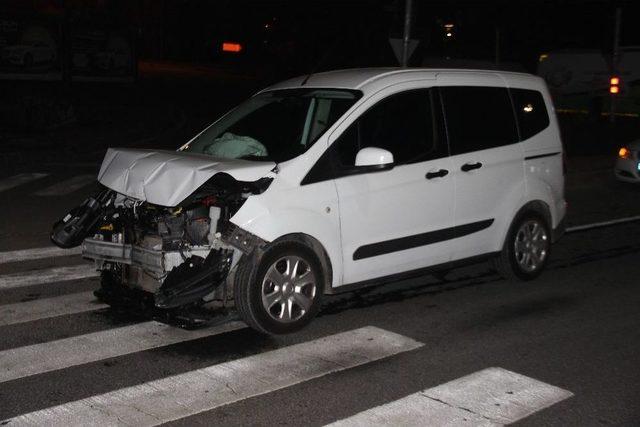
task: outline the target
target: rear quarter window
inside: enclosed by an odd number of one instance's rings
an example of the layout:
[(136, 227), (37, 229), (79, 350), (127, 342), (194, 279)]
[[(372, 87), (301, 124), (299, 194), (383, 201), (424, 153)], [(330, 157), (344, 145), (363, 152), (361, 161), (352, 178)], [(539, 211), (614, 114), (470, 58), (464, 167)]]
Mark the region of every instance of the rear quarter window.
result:
[(541, 93), (535, 90), (517, 89), (510, 89), (513, 101), (521, 137), (523, 141), (528, 139), (541, 132), (549, 126), (549, 117), (544, 100)]

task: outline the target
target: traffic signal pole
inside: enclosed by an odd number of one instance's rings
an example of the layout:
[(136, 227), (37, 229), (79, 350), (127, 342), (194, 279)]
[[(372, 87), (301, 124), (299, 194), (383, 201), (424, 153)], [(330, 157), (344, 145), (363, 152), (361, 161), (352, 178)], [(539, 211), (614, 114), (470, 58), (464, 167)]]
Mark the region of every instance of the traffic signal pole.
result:
[(405, 9), (404, 29), (403, 40), (403, 44), (401, 66), (404, 67), (408, 66), (409, 47), (412, 11), (412, 0), (406, 0)]
[[(621, 9), (619, 6), (616, 10), (615, 20), (614, 35), (613, 45), (612, 60), (612, 75), (619, 77), (619, 71), (618, 67), (619, 61), (619, 44), (621, 21)], [(613, 123), (615, 122), (616, 100), (618, 93), (613, 93), (613, 91), (610, 95), (610, 122)]]

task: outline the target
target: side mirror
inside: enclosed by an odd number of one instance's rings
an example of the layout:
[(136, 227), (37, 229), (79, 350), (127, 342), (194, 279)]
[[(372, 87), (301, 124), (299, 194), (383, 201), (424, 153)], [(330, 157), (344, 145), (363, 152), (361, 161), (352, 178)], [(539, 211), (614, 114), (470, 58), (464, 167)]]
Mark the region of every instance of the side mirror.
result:
[(385, 170), (392, 169), (394, 165), (394, 161), (393, 154), (387, 150), (375, 147), (366, 147), (359, 151), (356, 156), (355, 165), (357, 168), (364, 167), (371, 168), (371, 170)]

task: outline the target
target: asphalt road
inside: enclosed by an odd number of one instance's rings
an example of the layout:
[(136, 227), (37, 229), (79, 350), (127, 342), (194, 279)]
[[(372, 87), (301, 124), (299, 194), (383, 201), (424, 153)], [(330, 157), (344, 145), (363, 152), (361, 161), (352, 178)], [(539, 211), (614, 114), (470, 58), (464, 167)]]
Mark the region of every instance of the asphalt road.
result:
[[(12, 251), (47, 246), (47, 231), (52, 221), (91, 192), (91, 181), (76, 178), (94, 171), (66, 168), (37, 171), (50, 174), (0, 192), (0, 290), (0, 419), (5, 425), (48, 424), (53, 415), (65, 414), (78, 424), (120, 423), (155, 424), (169, 420), (174, 425), (323, 425), (341, 420), (361, 426), (381, 421), (380, 406), (399, 401), (391, 410), (393, 420), (423, 425), (492, 425), (515, 421), (519, 425), (640, 425), (640, 222), (567, 234), (554, 249), (549, 269), (538, 279), (527, 284), (499, 279), (484, 263), (459, 269), (442, 276), (392, 284), (363, 293), (327, 297), (320, 317), (299, 334), (267, 338), (237, 324), (201, 331), (185, 332), (113, 312), (94, 303), (88, 293), (98, 285), (95, 276), (66, 281), (71, 273), (83, 277), (85, 264), (77, 255), (21, 254)], [(640, 214), (638, 188), (612, 182), (609, 169), (577, 171), (568, 178), (569, 222), (574, 225)], [(138, 409), (125, 411), (123, 401)], [(107, 418), (110, 410), (123, 417)], [(45, 191), (57, 184), (57, 194)]]

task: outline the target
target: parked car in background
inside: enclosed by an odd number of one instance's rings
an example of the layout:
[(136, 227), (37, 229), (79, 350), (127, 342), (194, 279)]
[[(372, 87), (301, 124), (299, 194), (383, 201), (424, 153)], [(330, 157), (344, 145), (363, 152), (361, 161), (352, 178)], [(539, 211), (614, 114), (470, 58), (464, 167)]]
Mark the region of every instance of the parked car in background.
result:
[(625, 145), (619, 149), (617, 158), (614, 170), (615, 176), (620, 181), (632, 183), (640, 183), (640, 140), (637, 140)]
[(36, 41), (32, 44), (21, 44), (4, 47), (2, 50), (2, 59), (5, 63), (13, 65), (22, 66), (28, 68), (36, 64), (51, 63), (55, 61), (57, 57), (55, 47), (48, 44), (42, 41)]
[(101, 299), (116, 305), (122, 295), (151, 304), (160, 309), (186, 311), (210, 302), (225, 306), (232, 300), (240, 317), (253, 328), (266, 333), (289, 333), (306, 325), (320, 309), (323, 295), (377, 285), (481, 260), (490, 260), (503, 276), (527, 281), (537, 277), (548, 262), (552, 243), (562, 234), (566, 207), (560, 135), (550, 96), (542, 79), (528, 74), (510, 72), (389, 68), (345, 70), (297, 77), (264, 90), (222, 117), (175, 152), (110, 148), (97, 178), (104, 189), (55, 224), (51, 239), (62, 248), (82, 244), (83, 257), (94, 260), (102, 275)]

